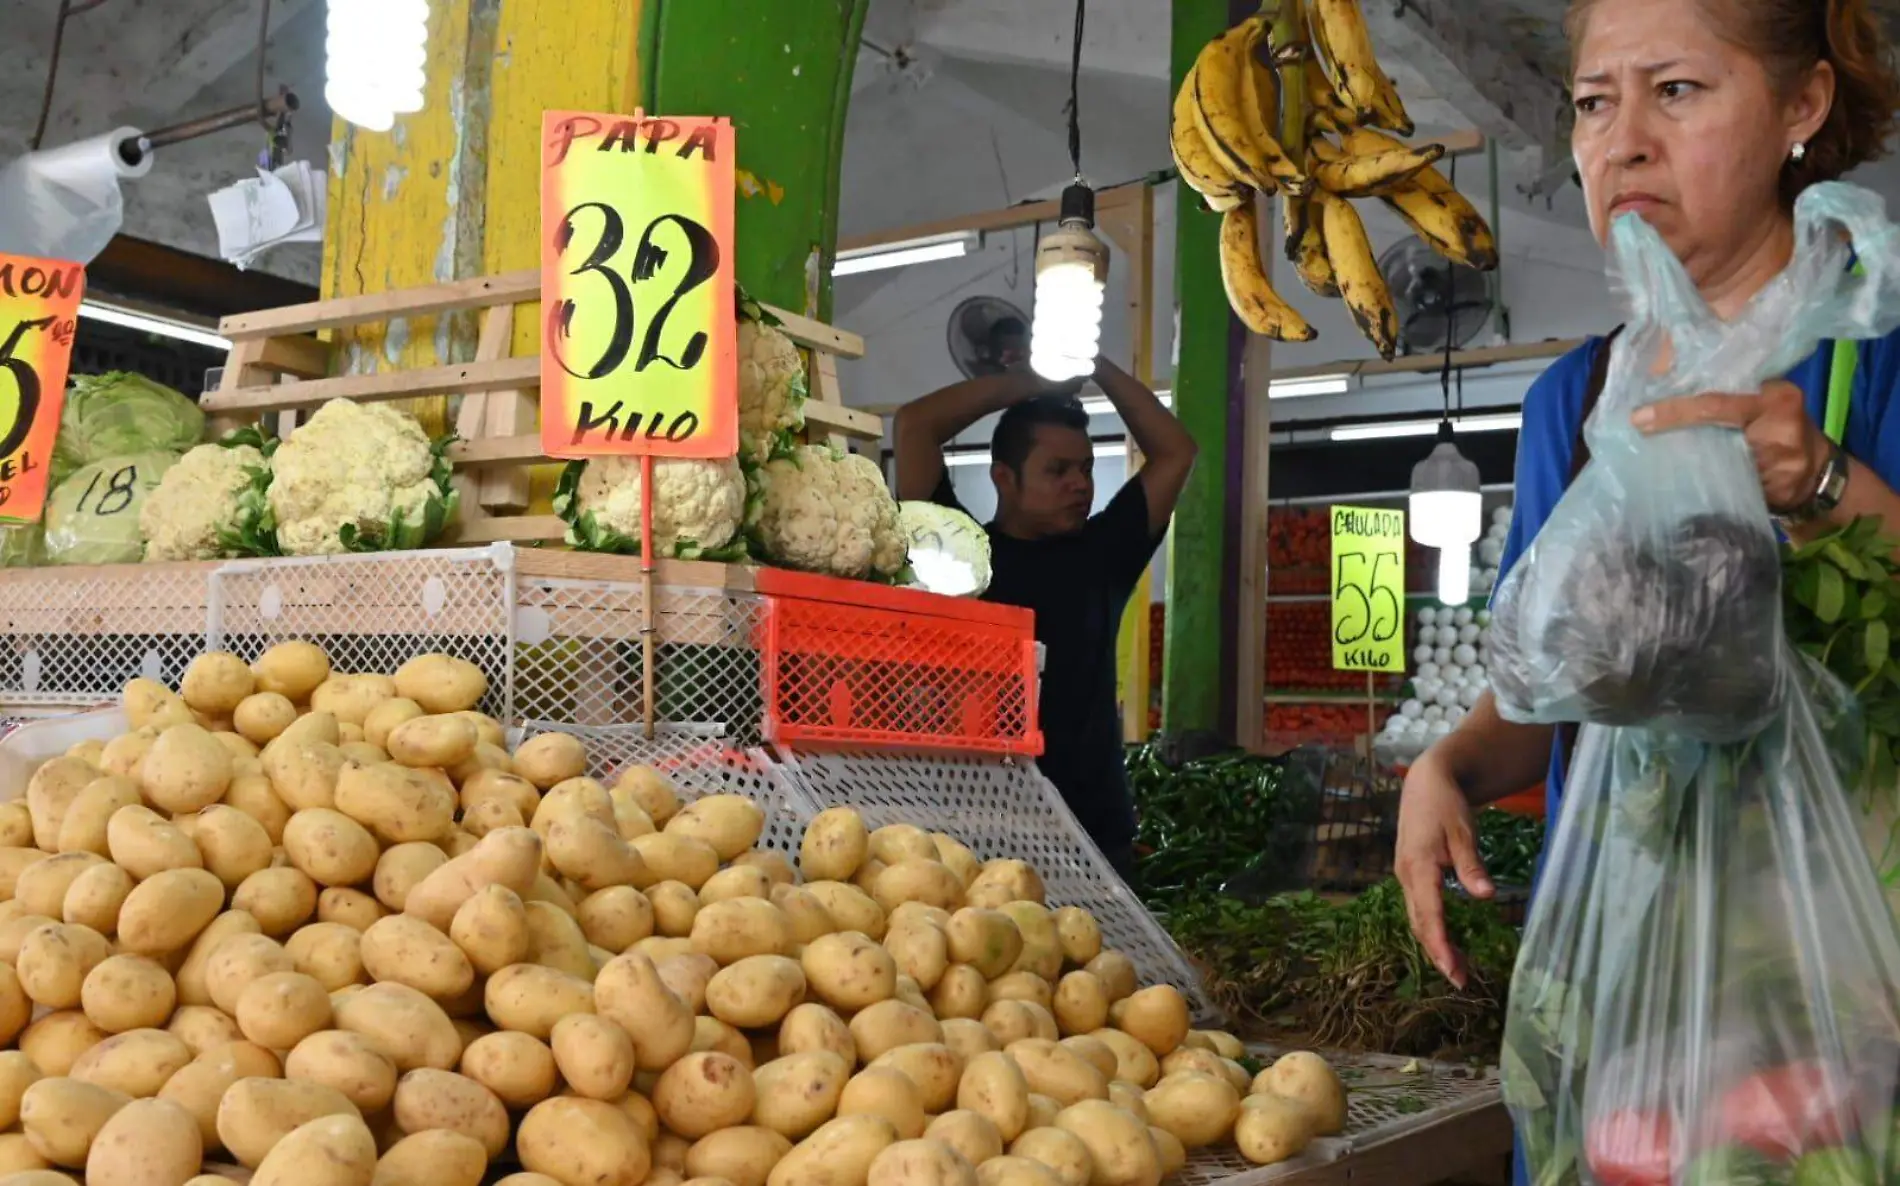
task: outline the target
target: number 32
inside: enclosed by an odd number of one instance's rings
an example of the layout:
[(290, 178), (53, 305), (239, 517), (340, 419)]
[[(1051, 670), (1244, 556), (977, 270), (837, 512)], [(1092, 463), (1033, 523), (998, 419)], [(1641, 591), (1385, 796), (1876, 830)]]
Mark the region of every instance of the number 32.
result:
[[(613, 321), (606, 348), (598, 360), (586, 370), (578, 370), (565, 359), (557, 344), (569, 337), (579, 304), (578, 300), (559, 301), (550, 311), (549, 342), (562, 368), (577, 378), (592, 380), (611, 375), (624, 364), (631, 349), (636, 326), (636, 308), (631, 283), (611, 266), (625, 243), (625, 226), (620, 212), (603, 202), (586, 202), (571, 208), (563, 220), (560, 243), (564, 250), (573, 237), (576, 216), (591, 210), (601, 215), (601, 228), (593, 249), (571, 275), (593, 274), (604, 282), (612, 302)], [(656, 242), (656, 233), (668, 222), (676, 226), (687, 242), (688, 264), (669, 297), (657, 308), (648, 322), (634, 370), (638, 373), (658, 361), (679, 370), (689, 370), (699, 362), (709, 341), (706, 332), (694, 331), (678, 358), (660, 352), (667, 319), (682, 298), (716, 274), (720, 260), (718, 242), (703, 225), (682, 216), (668, 213), (649, 222), (636, 247), (630, 272), (633, 283), (653, 279), (668, 260), (670, 253)]]

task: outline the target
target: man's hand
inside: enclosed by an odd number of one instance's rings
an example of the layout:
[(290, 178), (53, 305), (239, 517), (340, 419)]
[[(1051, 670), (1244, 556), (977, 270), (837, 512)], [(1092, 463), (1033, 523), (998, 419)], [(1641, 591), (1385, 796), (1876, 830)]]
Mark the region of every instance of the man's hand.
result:
[(1031, 371), (1011, 371), (969, 379), (921, 397), (899, 408), (894, 418), (897, 499), (920, 500), (931, 498), (945, 474), (942, 446), (983, 417), (1052, 390), (1051, 385)]

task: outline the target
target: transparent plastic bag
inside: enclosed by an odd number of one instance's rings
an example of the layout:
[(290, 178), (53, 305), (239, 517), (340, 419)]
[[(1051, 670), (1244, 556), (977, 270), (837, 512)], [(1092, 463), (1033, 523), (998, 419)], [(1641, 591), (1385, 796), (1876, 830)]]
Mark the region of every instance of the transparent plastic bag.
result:
[(1781, 708), (1765, 730), (1746, 743), (1708, 744), (1651, 730), (1588, 725), (1581, 729), (1559, 820), (1527, 926), (1511, 988), (1502, 1061), (1505, 1093), (1534, 1186), (1882, 1186), (1900, 1179), (1900, 942), (1837, 770), (1858, 732), (1847, 691), (1792, 649), (1781, 656)]
[[(1643, 724), (1711, 742), (1749, 737), (1776, 714), (1782, 681), (1778, 542), (1748, 447), (1737, 430), (1696, 429), (1645, 437), (1629, 423), (1634, 410), (1659, 400), (1706, 392), (1753, 393), (1809, 356), (1823, 340), (1877, 338), (1900, 327), (1900, 236), (1878, 194), (1832, 182), (1804, 190), (1795, 210), (1796, 244), (1790, 264), (1730, 321), (1722, 321), (1707, 307), (1660, 236), (1636, 216), (1619, 218), (1612, 230), (1614, 269), (1631, 316), (1613, 351), (1598, 406), (1584, 430), (1592, 458), (1493, 598), (1490, 676), (1500, 712), (1514, 722)], [(1849, 272), (1850, 252), (1857, 252), (1865, 274)]]

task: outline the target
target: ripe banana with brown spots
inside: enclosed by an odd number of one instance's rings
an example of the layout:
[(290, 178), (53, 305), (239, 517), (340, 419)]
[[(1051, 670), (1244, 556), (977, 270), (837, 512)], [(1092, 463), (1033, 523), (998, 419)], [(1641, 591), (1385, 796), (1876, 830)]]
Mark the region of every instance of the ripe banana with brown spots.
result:
[(1415, 128), (1394, 85), (1379, 64), (1358, 0), (1310, 0), (1310, 19), (1316, 44), (1321, 45), (1331, 66), (1332, 79), (1343, 100), (1359, 115), (1359, 120), (1409, 137)]
[(1310, 324), (1275, 291), (1266, 276), (1261, 259), (1255, 203), (1250, 201), (1223, 213), (1220, 238), (1220, 259), (1222, 277), (1231, 308), (1251, 332), (1282, 341), (1297, 342), (1312, 340), (1317, 334)]
[(1309, 62), (1305, 71), (1309, 119), (1316, 130), (1342, 135), (1359, 123), (1356, 113), (1342, 101), (1322, 67), (1316, 62)]
[(1436, 143), (1386, 149), (1366, 155), (1347, 154), (1323, 138), (1316, 138), (1308, 144), (1314, 161), (1310, 166), (1317, 183), (1329, 192), (1346, 197), (1367, 197), (1391, 193), (1442, 157), (1445, 146)]
[(1196, 124), (1214, 157), (1227, 172), (1262, 191), (1305, 192), (1312, 184), (1298, 164), (1290, 158), (1261, 119), (1257, 104), (1250, 113), (1243, 97), (1246, 60), (1266, 24), (1257, 15), (1212, 40), (1202, 49), (1191, 74), (1194, 90), (1193, 112)]
[(1312, 196), (1319, 206), (1326, 252), (1341, 290), (1341, 294), (1361, 332), (1373, 343), (1384, 360), (1393, 359), (1398, 347), (1398, 319), (1389, 289), (1379, 269), (1363, 224), (1349, 200), (1321, 189)]
[(1178, 172), (1185, 183), (1201, 195), (1210, 209), (1224, 211), (1251, 199), (1251, 189), (1229, 172), (1215, 159), (1195, 121), (1193, 107), (1195, 71), (1191, 68), (1173, 102), (1170, 126), (1170, 149)]
[(1337, 298), (1341, 292), (1326, 250), (1315, 201), (1310, 195), (1283, 198), (1282, 205), (1285, 234), (1285, 254), (1308, 289), (1321, 297)]
[[(1482, 270), (1495, 269), (1498, 259), (1495, 236), (1483, 217), (1434, 167), (1427, 167), (1412, 175), (1405, 183), (1379, 195), (1418, 235), (1449, 260)], [(1354, 129), (1343, 138), (1346, 153), (1373, 156), (1405, 149), (1402, 143), (1373, 129)]]

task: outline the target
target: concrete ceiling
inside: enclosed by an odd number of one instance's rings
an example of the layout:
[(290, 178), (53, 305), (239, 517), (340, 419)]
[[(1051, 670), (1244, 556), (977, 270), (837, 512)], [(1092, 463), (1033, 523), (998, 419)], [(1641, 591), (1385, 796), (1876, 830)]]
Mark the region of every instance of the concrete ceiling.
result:
[[(1564, 0), (1367, 0), (1367, 14), (1383, 58), (1422, 127), (1440, 130), (1477, 127), (1512, 147), (1506, 172), (1515, 183), (1536, 175), (1540, 154), (1561, 153), (1564, 50), (1559, 23)], [(149, 128), (244, 103), (255, 93), (255, 49), (261, 0), (107, 0), (105, 6), (71, 19), (46, 140), (53, 146), (124, 125)], [(1074, 11), (1066, 0), (873, 0), (854, 91), (865, 103), (892, 89), (984, 91), (996, 111), (1059, 130)], [(215, 254), (215, 237), (203, 195), (248, 173), (260, 141), (241, 130), (168, 150), (152, 175), (127, 188), (127, 233), (205, 255)], [(1118, 91), (1164, 104), (1169, 54), (1169, 7), (1165, 0), (1089, 0), (1083, 67), (1103, 99), (1086, 112), (1090, 143), (1102, 145), (1130, 113), (1117, 110), (1109, 96)], [(23, 151), (38, 107), (57, 0), (0, 0), (0, 161)], [(273, 0), (266, 86), (290, 85), (304, 99), (294, 153), (323, 165), (330, 118), (322, 103), (322, 0)], [(895, 192), (884, 215), (849, 196), (846, 224), (861, 229), (902, 224), (920, 215), (914, 195)], [(298, 279), (314, 277), (318, 252), (308, 247), (281, 250), (261, 263), (265, 270)], [(994, 168), (983, 137), (965, 137), (971, 168)], [(1142, 168), (1165, 168), (1165, 155)]]

